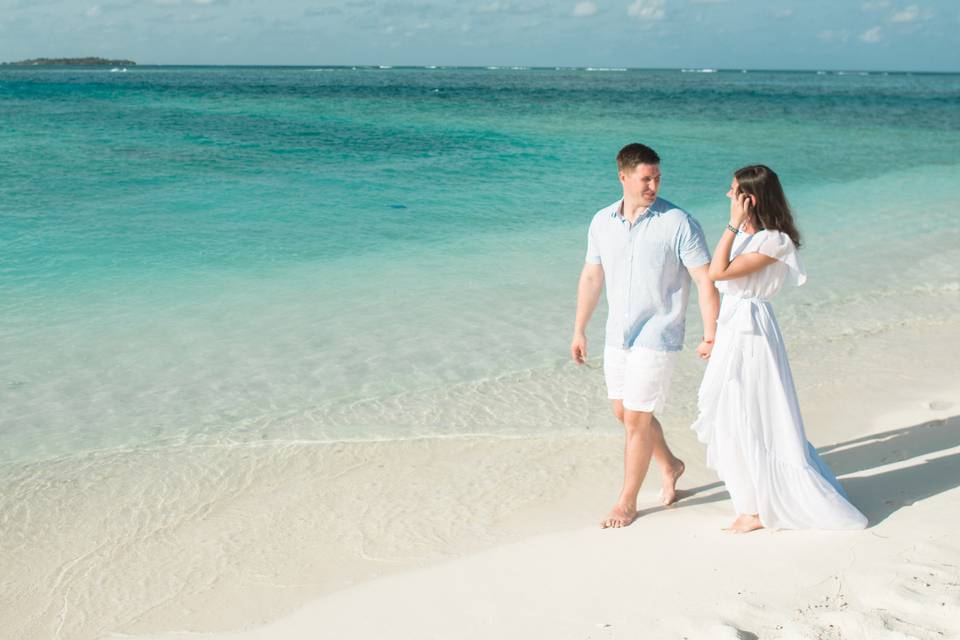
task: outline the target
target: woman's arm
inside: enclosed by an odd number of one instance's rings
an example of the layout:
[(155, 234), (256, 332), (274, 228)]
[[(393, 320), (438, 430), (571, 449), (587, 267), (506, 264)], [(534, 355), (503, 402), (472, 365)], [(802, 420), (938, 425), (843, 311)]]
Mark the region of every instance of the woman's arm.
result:
[(730, 213), (730, 220), (715, 249), (708, 271), (709, 278), (714, 281), (727, 280), (742, 277), (759, 270), (777, 261), (773, 258), (759, 253), (750, 253), (737, 256), (731, 263), (729, 255), (738, 230), (747, 217), (749, 209), (752, 205), (751, 197), (744, 193), (740, 193), (731, 198)]

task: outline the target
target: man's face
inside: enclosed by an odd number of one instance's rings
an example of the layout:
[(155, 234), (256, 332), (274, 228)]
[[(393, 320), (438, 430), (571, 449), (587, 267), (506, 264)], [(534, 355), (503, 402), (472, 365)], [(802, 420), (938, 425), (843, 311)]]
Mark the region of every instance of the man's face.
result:
[(640, 164), (632, 169), (620, 170), (619, 177), (624, 189), (624, 193), (629, 196), (643, 206), (650, 206), (656, 198), (659, 189), (661, 176), (659, 165)]

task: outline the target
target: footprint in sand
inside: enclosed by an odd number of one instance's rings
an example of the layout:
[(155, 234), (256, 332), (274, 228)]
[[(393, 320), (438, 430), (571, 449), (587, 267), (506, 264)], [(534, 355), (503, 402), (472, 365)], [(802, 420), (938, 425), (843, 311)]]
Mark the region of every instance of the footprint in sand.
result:
[(951, 409), (953, 407), (953, 403), (944, 401), (931, 401), (927, 403), (929, 409), (939, 411)]

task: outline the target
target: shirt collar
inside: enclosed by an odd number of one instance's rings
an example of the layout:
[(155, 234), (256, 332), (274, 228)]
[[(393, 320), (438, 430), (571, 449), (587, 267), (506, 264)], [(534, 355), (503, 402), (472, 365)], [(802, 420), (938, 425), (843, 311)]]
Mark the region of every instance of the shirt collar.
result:
[[(623, 206), (624, 200), (622, 198), (614, 204), (611, 211), (611, 218), (616, 219), (625, 224), (629, 224), (623, 214)], [(657, 212), (659, 204), (661, 200), (658, 195), (653, 202), (638, 216), (634, 223), (635, 224), (647, 216)]]

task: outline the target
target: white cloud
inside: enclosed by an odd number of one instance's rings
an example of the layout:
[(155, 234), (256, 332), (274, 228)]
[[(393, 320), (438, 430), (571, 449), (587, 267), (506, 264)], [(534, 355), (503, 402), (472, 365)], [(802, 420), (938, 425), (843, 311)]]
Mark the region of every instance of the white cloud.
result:
[(846, 42), (849, 38), (849, 32), (846, 30), (823, 30), (818, 35), (818, 39), (824, 42), (832, 43), (839, 42)]
[(102, 11), (100, 5), (93, 5), (86, 10), (85, 15), (92, 18), (100, 15)]
[(874, 11), (883, 9), (891, 5), (891, 0), (868, 0), (862, 4), (862, 10), (867, 11)]
[(892, 15), (889, 21), (896, 23), (906, 23), (916, 21), (920, 16), (920, 8), (916, 5), (911, 5)]
[(594, 2), (588, 1), (577, 2), (574, 8), (572, 15), (578, 17), (585, 17), (595, 15), (597, 12), (597, 6)]
[(863, 43), (871, 44), (879, 42), (882, 38), (881, 27), (877, 26), (867, 30), (858, 37)]
[(792, 17), (795, 13), (794, 9), (790, 8), (786, 8), (778, 11), (774, 14), (774, 17), (780, 19)]
[(644, 20), (660, 20), (664, 18), (665, 12), (665, 0), (635, 0), (634, 3), (628, 6), (627, 11), (628, 15)]

